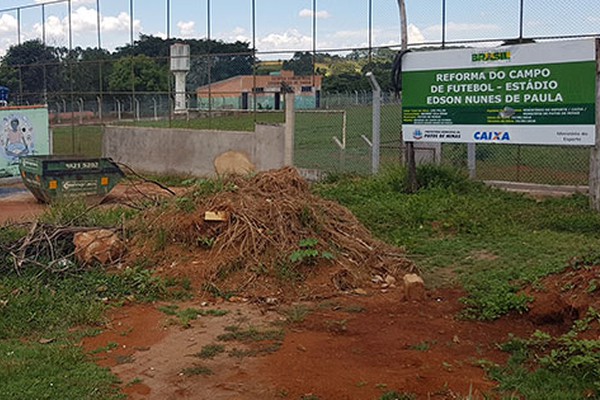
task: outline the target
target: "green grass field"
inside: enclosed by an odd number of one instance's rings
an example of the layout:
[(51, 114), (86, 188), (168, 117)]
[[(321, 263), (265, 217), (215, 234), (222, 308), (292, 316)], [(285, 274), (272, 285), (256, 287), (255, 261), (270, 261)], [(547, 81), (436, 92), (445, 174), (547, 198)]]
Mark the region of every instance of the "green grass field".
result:
[[(538, 200), (497, 190), (467, 180), (454, 170), (425, 167), (417, 171), (421, 187), (417, 194), (405, 194), (405, 171), (395, 169), (371, 178), (333, 177), (330, 182), (318, 185), (317, 192), (346, 206), (381, 239), (406, 249), (410, 258), (416, 262), (429, 285), (460, 285), (469, 293), (463, 300), (467, 308), (462, 317), (481, 319), (495, 319), (509, 312), (519, 313), (526, 311), (529, 299), (519, 291), (527, 285), (539, 285), (543, 277), (564, 270), (574, 257), (583, 257), (596, 264), (600, 258), (600, 214), (589, 209), (587, 197), (580, 195), (567, 198)], [(590, 398), (596, 398), (600, 384), (600, 370), (598, 366), (600, 340), (583, 340), (567, 334), (553, 339), (561, 343), (560, 351), (570, 355), (562, 360), (559, 353), (544, 364), (536, 356), (535, 349), (544, 343), (534, 337), (518, 339), (501, 346), (512, 355), (509, 364), (490, 369), (490, 375), (501, 383), (498, 391), (485, 398), (544, 400), (551, 399), (576, 400), (589, 390)], [(580, 321), (573, 324), (573, 330), (585, 325)]]
[[(301, 168), (317, 169), (331, 172), (368, 174), (371, 170), (371, 149), (361, 137), (363, 135), (370, 139), (372, 135), (372, 112), (371, 107), (346, 107), (347, 123), (346, 150), (342, 151), (333, 140), (334, 135), (341, 141), (343, 118), (341, 113), (312, 113), (298, 112), (296, 118), (295, 155), (295, 165)], [(477, 148), (477, 178), (484, 180), (501, 180), (552, 184), (587, 185), (589, 171), (589, 149), (582, 147), (532, 146), (480, 144)], [(263, 123), (281, 123), (285, 120), (282, 112), (252, 114), (183, 120), (139, 121), (127, 123), (137, 126), (250, 131), (254, 129), (254, 122)], [(101, 155), (101, 126), (96, 126), (54, 127), (54, 149), (57, 154), (78, 154), (96, 156)], [(400, 149), (401, 125), (398, 105), (382, 106), (380, 159), (382, 168), (399, 164), (401, 159)], [(466, 144), (444, 144), (442, 152), (443, 164), (466, 170)]]

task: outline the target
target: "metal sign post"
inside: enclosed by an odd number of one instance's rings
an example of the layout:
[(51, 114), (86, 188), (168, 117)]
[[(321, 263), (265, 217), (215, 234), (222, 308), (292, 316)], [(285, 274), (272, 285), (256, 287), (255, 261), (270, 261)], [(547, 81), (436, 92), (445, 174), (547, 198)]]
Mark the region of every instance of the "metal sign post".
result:
[(597, 211), (600, 211), (600, 39), (596, 39), (596, 93), (595, 116), (595, 143), (591, 150), (590, 159), (590, 168), (589, 187), (590, 203), (592, 208)]

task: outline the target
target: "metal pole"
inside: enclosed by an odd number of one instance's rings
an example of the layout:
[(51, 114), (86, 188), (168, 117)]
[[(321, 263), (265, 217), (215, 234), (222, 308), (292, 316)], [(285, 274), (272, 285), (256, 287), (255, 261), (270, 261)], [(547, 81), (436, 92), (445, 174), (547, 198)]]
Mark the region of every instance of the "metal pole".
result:
[(20, 46), (21, 42), (21, 9), (19, 8), (17, 8), (17, 35), (18, 43)]
[(75, 141), (74, 100), (74, 85), (73, 74), (72, 51), (73, 42), (72, 27), (72, 0), (68, 0), (68, 16), (69, 48), (69, 72), (70, 88), (71, 118), (71, 136), (72, 154), (75, 154)]
[(100, 6), (100, 0), (96, 0), (97, 21), (97, 41), (98, 49), (101, 49), (101, 25)]
[(167, 39), (171, 38), (170, 37), (170, 18), (171, 20), (170, 13), (171, 11), (170, 0), (166, 0), (166, 27)]
[(591, 148), (590, 161), (589, 194), (590, 196), (590, 204), (593, 209), (600, 212), (600, 39), (596, 39), (596, 105), (595, 114), (596, 118), (595, 131), (595, 145)]
[(211, 45), (211, 0), (207, 0), (207, 34), (208, 44), (207, 48), (208, 54), (208, 87), (209, 109), (208, 108), (209, 115), (209, 130), (212, 126), (212, 68)]
[(519, 30), (519, 42), (521, 42), (523, 37), (523, 32), (524, 28), (523, 23), (524, 25), (524, 0), (520, 0), (520, 11)]
[[(102, 111), (103, 103), (103, 60), (98, 60), (99, 64), (98, 75), (99, 94), (98, 101), (98, 116), (101, 123), (103, 120), (103, 109)], [(101, 50), (102, 46), (101, 37), (101, 23), (100, 4), (100, 0), (96, 0), (97, 22), (97, 42), (98, 50)]]
[(253, 62), (253, 85), (252, 89), (253, 105), (252, 109), (253, 109), (254, 122), (256, 123), (257, 119), (257, 115), (256, 111), (257, 109), (256, 102), (257, 98), (256, 89), (256, 73), (257, 69), (256, 60), (256, 0), (252, 0), (252, 30)]
[(373, 1), (369, 0), (369, 6), (368, 4), (369, 9), (368, 12), (369, 14), (368, 19), (369, 17), (368, 26), (368, 41), (369, 45), (368, 56), (368, 61), (370, 65), (372, 61), (373, 45)]
[(317, 20), (316, 16), (317, 8), (317, 0), (313, 0), (313, 10), (312, 21), (313, 39), (312, 37), (313, 44), (312, 71), (312, 86), (314, 91), (315, 85), (315, 68), (316, 62), (317, 30)]
[(46, 38), (45, 19), (45, 4), (42, 4), (42, 41), (45, 46), (46, 43)]
[(68, 22), (69, 42), (69, 50), (72, 50), (72, 0), (68, 0)]
[(381, 116), (381, 89), (376, 78), (372, 72), (367, 72), (366, 75), (373, 90), (372, 131), (372, 173), (377, 174), (379, 169), (380, 157), (380, 128), (381, 124), (380, 120)]
[(130, 28), (130, 42), (133, 47), (134, 42), (133, 25), (134, 11), (133, 6), (134, 8), (133, 0), (130, 0), (129, 8), (130, 14), (130, 24), (129, 22)]
[(442, 39), (441, 37), (442, 43), (442, 48), (445, 48), (446, 34), (446, 0), (442, 0), (442, 22), (441, 27)]

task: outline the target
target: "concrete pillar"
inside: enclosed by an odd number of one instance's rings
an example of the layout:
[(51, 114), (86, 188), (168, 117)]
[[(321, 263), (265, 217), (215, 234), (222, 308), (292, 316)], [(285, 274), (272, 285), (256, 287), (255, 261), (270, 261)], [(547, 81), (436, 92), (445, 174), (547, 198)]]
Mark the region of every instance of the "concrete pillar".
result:
[(285, 128), (284, 151), (284, 166), (293, 166), (294, 144), (295, 122), (295, 95), (292, 91), (292, 93), (285, 93)]

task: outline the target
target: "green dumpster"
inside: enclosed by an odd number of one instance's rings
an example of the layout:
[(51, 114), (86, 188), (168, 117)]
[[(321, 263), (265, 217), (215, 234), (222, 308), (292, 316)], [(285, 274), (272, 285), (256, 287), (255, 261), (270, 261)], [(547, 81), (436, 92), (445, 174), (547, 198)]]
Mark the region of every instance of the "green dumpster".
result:
[(38, 201), (48, 203), (56, 199), (72, 197), (91, 197), (95, 199), (102, 199), (114, 188), (124, 175), (116, 163), (109, 158), (91, 158), (71, 156), (24, 156), (19, 159), (19, 167), (22, 179), (26, 187), (31, 191)]

